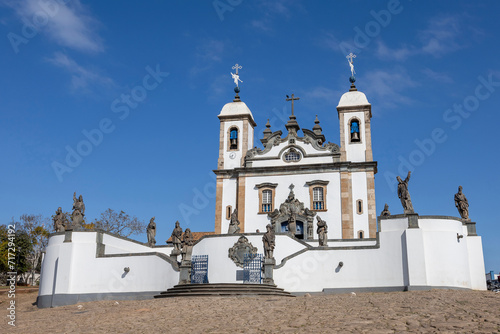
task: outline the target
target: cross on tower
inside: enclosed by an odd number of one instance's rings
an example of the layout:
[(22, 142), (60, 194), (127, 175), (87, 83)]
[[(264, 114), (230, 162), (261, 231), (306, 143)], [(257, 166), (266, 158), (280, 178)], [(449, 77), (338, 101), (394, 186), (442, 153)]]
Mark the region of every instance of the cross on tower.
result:
[(292, 115), (294, 115), (294, 102), (295, 100), (299, 100), (301, 98), (297, 97), (294, 97), (294, 94), (292, 94), (291, 99), (287, 94), (286, 97), (287, 97), (286, 101), (292, 101), (292, 108), (291, 106)]
[(243, 69), (241, 68), (243, 67), (238, 64), (234, 64), (236, 65), (231, 68), (234, 69), (236, 71), (236, 75), (238, 75), (238, 69)]
[(351, 52), (350, 54), (345, 57), (349, 60), (350, 63), (353, 63), (353, 59), (356, 58), (356, 55)]

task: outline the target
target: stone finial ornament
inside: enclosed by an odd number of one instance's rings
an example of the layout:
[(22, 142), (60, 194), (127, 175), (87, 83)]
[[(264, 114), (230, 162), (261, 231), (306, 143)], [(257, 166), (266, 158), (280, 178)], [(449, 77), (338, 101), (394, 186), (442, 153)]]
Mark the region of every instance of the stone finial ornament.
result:
[(387, 203), (386, 203), (384, 207), (384, 209), (381, 213), (381, 216), (390, 216), (391, 214), (389, 210), (389, 207)]
[(469, 206), (468, 201), (466, 197), (463, 193), (462, 190), (463, 190), (462, 186), (459, 186), (458, 190), (458, 194), (457, 192), (454, 197), (455, 205), (457, 208), (462, 219), (466, 220), (470, 220), (469, 215)]
[(412, 204), (410, 195), (408, 189), (408, 183), (410, 179), (411, 173), (411, 171), (409, 171), (406, 179), (402, 180), (400, 176), (397, 176), (398, 186), (398, 196), (400, 199), (404, 210), (404, 214), (413, 214), (414, 210)]
[(172, 250), (172, 254), (177, 255), (181, 253), (182, 238), (182, 234), (183, 232), (179, 222), (177, 221), (176, 221), (174, 230), (173, 231), (171, 235), (172, 239), (172, 242), (174, 246), (174, 249)]
[(62, 211), (62, 209), (60, 206), (56, 211), (56, 213), (53, 219), (54, 223), (54, 228), (56, 232), (64, 232), (66, 229), (66, 219)]
[(147, 234), (148, 244), (149, 247), (154, 247), (156, 243), (155, 237), (156, 235), (156, 228), (155, 217), (152, 217), (149, 224), (148, 225), (146, 230)]
[(240, 223), (238, 219), (238, 216), (237, 209), (234, 209), (232, 213), (230, 218), (230, 222), (228, 230), (228, 234), (235, 234), (240, 233), (240, 226), (239, 228)]
[(327, 225), (326, 221), (322, 220), (318, 215), (317, 218), (317, 232), (319, 240), (319, 246), (327, 246)]

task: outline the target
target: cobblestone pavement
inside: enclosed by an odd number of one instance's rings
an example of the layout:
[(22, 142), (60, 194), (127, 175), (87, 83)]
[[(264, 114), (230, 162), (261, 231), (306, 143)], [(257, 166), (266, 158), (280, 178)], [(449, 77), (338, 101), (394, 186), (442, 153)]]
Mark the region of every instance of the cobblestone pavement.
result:
[(500, 293), (485, 291), (432, 290), (426, 291), (303, 296), (294, 298), (286, 297), (208, 297), (174, 298), (134, 301), (108, 301), (90, 302), (49, 309), (39, 309), (32, 304), (36, 299), (36, 293), (16, 294), (16, 327), (7, 325), (7, 308), (9, 301), (7, 295), (0, 295), (1, 333), (157, 333), (161, 332), (176, 333), (408, 333), (500, 333)]

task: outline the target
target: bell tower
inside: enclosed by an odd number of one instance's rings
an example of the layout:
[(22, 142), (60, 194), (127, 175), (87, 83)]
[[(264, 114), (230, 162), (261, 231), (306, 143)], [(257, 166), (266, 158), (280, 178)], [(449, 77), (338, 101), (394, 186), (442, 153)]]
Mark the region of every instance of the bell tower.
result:
[(224, 105), (218, 117), (220, 121), (219, 154), (217, 169), (214, 171), (217, 176), (216, 193), (216, 206), (215, 229), (215, 233), (226, 233), (230, 215), (237, 209), (241, 232), (242, 234), (245, 230), (245, 176), (235, 176), (227, 170), (244, 167), (247, 151), (253, 148), (255, 122), (252, 113), (245, 103), (240, 100), (238, 82), (243, 82), (239, 79), (238, 70), (243, 68), (237, 64), (233, 68), (236, 72), (235, 74), (231, 73), (233, 79), (236, 86), (234, 90), (236, 94), (233, 101)]
[(343, 94), (337, 107), (340, 132), (340, 161), (348, 162), (357, 167), (355, 171), (340, 170), (341, 184), (342, 232), (343, 239), (377, 237), (374, 176), (377, 171), (372, 152), (370, 123), (372, 115), (371, 106), (364, 93), (358, 91), (354, 83), (356, 82), (353, 60), (356, 56), (351, 53), (347, 57), (351, 72), (349, 80), (351, 84), (349, 91)]

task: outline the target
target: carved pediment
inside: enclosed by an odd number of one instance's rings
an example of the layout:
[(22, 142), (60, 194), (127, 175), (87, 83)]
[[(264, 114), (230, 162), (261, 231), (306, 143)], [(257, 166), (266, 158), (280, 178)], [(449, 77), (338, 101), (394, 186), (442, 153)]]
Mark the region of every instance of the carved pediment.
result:
[(241, 236), (238, 240), (233, 246), (233, 247), (228, 250), (228, 257), (232, 259), (235, 264), (243, 269), (244, 263), (245, 254), (249, 254), (253, 259), (257, 254), (257, 248), (252, 245), (245, 236)]

